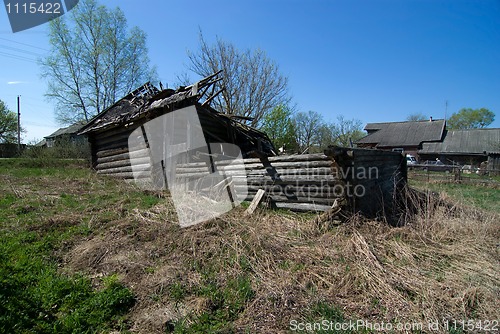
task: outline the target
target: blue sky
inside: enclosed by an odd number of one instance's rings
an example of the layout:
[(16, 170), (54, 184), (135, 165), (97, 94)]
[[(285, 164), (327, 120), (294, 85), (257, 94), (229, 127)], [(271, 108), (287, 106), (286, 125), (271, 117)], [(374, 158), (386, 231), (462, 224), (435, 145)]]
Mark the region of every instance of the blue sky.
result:
[[(161, 82), (171, 85), (176, 81), (176, 75), (186, 71), (186, 50), (197, 50), (199, 28), (209, 42), (217, 36), (242, 48), (261, 48), (279, 65), (281, 70), (289, 79), (290, 91), (299, 111), (313, 110), (322, 113), (327, 121), (334, 121), (338, 115), (361, 120), (364, 124), (371, 122), (402, 121), (410, 114), (419, 113), (436, 118), (444, 118), (446, 101), (448, 101), (448, 116), (464, 107), (473, 108), (487, 107), (498, 115), (491, 127), (500, 127), (500, 1), (423, 0), (405, 1), (393, 0), (349, 1), (321, 0), (183, 1), (149, 1), (115, 0), (100, 2), (110, 7), (119, 6), (124, 12), (130, 26), (138, 26), (147, 33), (151, 65), (156, 65)], [(13, 110), (17, 109), (16, 95), (21, 95), (21, 115), (23, 126), (28, 130), (24, 137), (25, 142), (48, 135), (59, 127), (54, 118), (53, 105), (44, 98), (47, 84), (40, 79), (36, 58), (45, 54), (49, 48), (46, 24), (18, 33), (12, 34), (5, 10), (0, 7), (0, 97)]]

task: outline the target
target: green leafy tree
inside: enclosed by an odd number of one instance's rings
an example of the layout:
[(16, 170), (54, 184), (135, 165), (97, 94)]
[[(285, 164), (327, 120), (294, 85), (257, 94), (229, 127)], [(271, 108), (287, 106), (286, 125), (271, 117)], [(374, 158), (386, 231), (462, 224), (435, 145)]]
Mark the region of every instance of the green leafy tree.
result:
[(295, 150), (297, 145), (296, 140), (295, 128), (292, 119), (292, 111), (287, 107), (283, 105), (279, 105), (266, 114), (264, 115), (260, 129), (267, 134), (277, 148), (284, 148), (285, 151)]
[(459, 111), (451, 115), (447, 122), (447, 127), (450, 129), (467, 129), (484, 128), (490, 125), (494, 121), (495, 115), (493, 112), (485, 108), (476, 109), (468, 108), (463, 108)]
[(112, 10), (100, 5), (94, 0), (81, 0), (78, 4), (70, 13), (49, 22), (50, 54), (40, 61), (42, 69), (42, 76), (47, 79), (48, 87), (47, 96), (56, 102), (56, 119), (63, 124), (70, 124), (80, 120), (88, 120), (111, 105), (118, 99), (145, 82), (156, 79), (156, 71), (149, 66), (148, 51), (146, 45), (146, 34), (136, 26), (128, 31), (126, 18), (123, 13), (118, 7)]
[(12, 112), (2, 100), (0, 100), (0, 143), (13, 143), (17, 142), (17, 117), (16, 113)]

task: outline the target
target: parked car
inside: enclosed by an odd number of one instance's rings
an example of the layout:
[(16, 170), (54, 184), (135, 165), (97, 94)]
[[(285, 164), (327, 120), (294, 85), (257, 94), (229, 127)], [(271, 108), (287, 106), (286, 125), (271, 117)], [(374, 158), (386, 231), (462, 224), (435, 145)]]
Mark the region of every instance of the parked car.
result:
[(437, 160), (428, 160), (423, 162), (423, 163), (416, 166), (414, 164), (414, 167), (420, 167), (425, 171), (443, 171), (448, 173), (452, 171), (457, 168), (461, 168), (460, 167), (459, 165), (447, 165), (442, 162), (443, 161)]
[(416, 165), (418, 163), (416, 159), (413, 155), (408, 154), (406, 155), (407, 165)]

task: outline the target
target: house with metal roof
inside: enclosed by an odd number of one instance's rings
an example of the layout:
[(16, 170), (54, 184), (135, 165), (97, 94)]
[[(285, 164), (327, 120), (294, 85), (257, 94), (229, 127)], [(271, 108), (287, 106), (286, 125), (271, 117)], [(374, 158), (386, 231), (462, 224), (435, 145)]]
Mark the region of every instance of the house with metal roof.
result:
[(87, 122), (85, 121), (79, 121), (67, 127), (60, 128), (53, 133), (43, 138), (45, 139), (36, 146), (40, 146), (53, 147), (59, 143), (66, 142), (78, 143), (82, 143), (86, 142), (86, 138), (78, 133), (83, 127)]
[(451, 161), (464, 164), (476, 165), (486, 160), (491, 156), (500, 154), (500, 128), (483, 128), (481, 129), (453, 130), (446, 130), (443, 140), (439, 142), (429, 142), (423, 143), (422, 147), (418, 152), (419, 156), (425, 160), (433, 160), (437, 158), (443, 161)]
[(368, 123), (365, 128), (368, 135), (356, 142), (358, 147), (371, 148), (404, 152), (410, 154), (417, 155), (418, 151), (421, 150), (424, 143), (441, 142), (444, 138), (446, 123), (444, 119), (433, 120), (431, 117), (429, 120), (421, 121), (388, 122), (380, 123)]

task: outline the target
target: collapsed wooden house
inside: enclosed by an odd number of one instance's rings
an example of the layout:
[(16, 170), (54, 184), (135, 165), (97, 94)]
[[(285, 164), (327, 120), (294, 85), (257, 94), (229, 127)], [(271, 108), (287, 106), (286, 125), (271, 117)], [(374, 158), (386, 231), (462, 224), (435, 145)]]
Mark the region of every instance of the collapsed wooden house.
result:
[(137, 151), (129, 152), (129, 136), (147, 122), (158, 117), (189, 106), (195, 106), (207, 144), (214, 143), (230, 143), (238, 145), (241, 150), (243, 157), (258, 155), (272, 156), (276, 154), (276, 150), (266, 134), (240, 122), (238, 116), (222, 114), (210, 107), (210, 102), (220, 91), (215, 91), (215, 84), (220, 80), (218, 72), (201, 80), (195, 84), (175, 90), (169, 89), (160, 90), (148, 82), (124, 97), (89, 121), (78, 133), (86, 135), (90, 144), (92, 156), (92, 166), (98, 173), (128, 179), (134, 178), (132, 165), (146, 165), (150, 162), (148, 149), (144, 147), (136, 147)]
[[(247, 158), (239, 161), (245, 168), (241, 168), (236, 162), (220, 161), (215, 163), (217, 171), (232, 181), (238, 201), (252, 201), (260, 189), (264, 190), (267, 201), (272, 207), (301, 211), (325, 212), (335, 208), (341, 209), (348, 214), (359, 213), (368, 218), (377, 218), (381, 217), (393, 225), (401, 225), (409, 215), (406, 199), (407, 183), (406, 158), (400, 153), (369, 149), (334, 147), (329, 147), (324, 153), (253, 158)], [(177, 174), (178, 178), (198, 177), (202, 170), (206, 176), (210, 174), (210, 165), (201, 168), (200, 164), (184, 164)]]
[[(217, 73), (187, 87), (182, 87), (175, 91), (171, 89), (159, 90), (149, 83), (132, 92), (92, 119), (79, 133), (87, 135), (91, 148), (93, 166), (98, 173), (137, 181), (142, 177), (146, 184), (155, 189), (174, 189), (166, 186), (170, 183), (182, 185), (186, 194), (201, 195), (212, 192), (216, 184), (226, 191), (233, 207), (239, 202), (252, 200), (260, 189), (266, 191), (266, 199), (273, 207), (304, 211), (328, 211), (335, 207), (353, 213), (359, 212), (368, 217), (385, 217), (392, 225), (399, 225), (404, 211), (399, 210), (404, 201), (403, 194), (406, 188), (406, 160), (400, 153), (366, 149), (330, 147), (322, 154), (276, 156), (276, 150), (266, 134), (239, 122), (238, 118), (220, 113), (209, 106), (210, 102), (220, 90), (215, 91), (215, 83), (220, 80)], [(168, 124), (164, 117), (171, 115), (176, 111), (183, 113), (188, 109), (196, 112), (203, 134), (205, 146), (218, 143), (229, 143), (238, 148), (238, 154), (219, 154), (209, 151), (203, 153), (206, 159), (199, 159), (200, 150), (191, 149), (190, 139), (180, 139), (176, 145), (163, 142), (163, 138), (175, 132), (176, 124)], [(152, 122), (164, 124), (152, 132), (162, 145), (160, 153), (154, 151), (145, 129)], [(175, 147), (182, 147), (186, 159), (169, 161), (167, 152)], [(189, 133), (191, 128), (189, 122), (180, 125), (183, 133)]]

